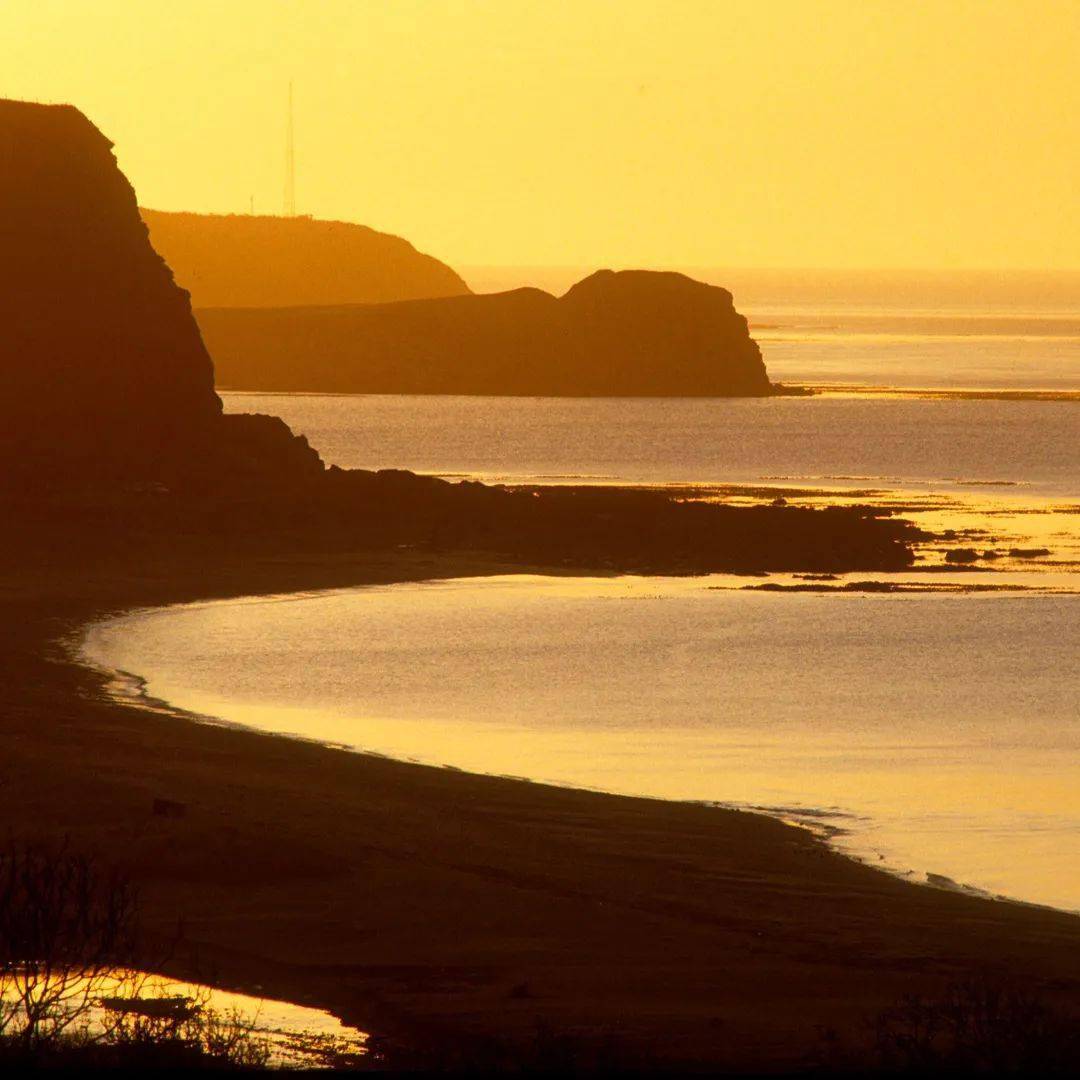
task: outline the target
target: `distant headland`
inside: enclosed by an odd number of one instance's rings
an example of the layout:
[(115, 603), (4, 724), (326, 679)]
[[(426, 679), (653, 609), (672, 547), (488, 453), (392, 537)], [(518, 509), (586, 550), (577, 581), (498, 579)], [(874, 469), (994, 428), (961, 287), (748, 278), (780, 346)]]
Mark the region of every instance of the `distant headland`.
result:
[(196, 312), (205, 339), (215, 358), (219, 389), (361, 393), (578, 396), (766, 396), (785, 391), (769, 382), (759, 349), (728, 291), (673, 272), (601, 270), (583, 279), (558, 298), (539, 289), (525, 288), (502, 293), (379, 304), (271, 308), (258, 310), (206, 309)]
[(220, 215), (139, 209), (143, 220), (149, 228), (151, 243), (173, 270), (179, 284), (190, 292), (194, 307), (266, 307), (321, 304), (370, 303), (469, 294), (469, 286), (452, 268), (432, 256), (419, 252), (407, 240), (358, 224), (314, 219), (306, 216)]
[[(112, 543), (135, 528), (175, 538), (193, 533), (337, 550), (416, 543), (437, 549), (485, 550), (532, 563), (663, 570), (899, 568), (912, 562), (910, 526), (863, 509), (742, 508), (688, 503), (659, 492), (571, 489), (519, 491), (390, 471), (328, 469), (308, 442), (273, 415), (225, 415), (214, 389), (214, 368), (184, 291), (151, 243), (132, 187), (117, 166), (109, 140), (76, 108), (0, 100), (0, 136), (10, 151), (10, 166), (0, 178), (0, 227), (7, 257), (0, 266), (0, 322), (10, 347), (0, 349), (0, 373), (11, 404), (0, 432), (0, 492), (16, 520)], [(286, 310), (286, 315), (326, 311), (367, 322), (366, 335), (404, 370), (420, 361), (400, 349), (403, 332), (453, 361), (469, 343), (497, 373), (521, 371), (554, 357), (583, 388), (617, 384), (625, 393), (692, 383), (718, 370), (712, 392), (768, 393), (770, 389), (758, 351), (726, 292), (674, 274), (595, 274), (558, 300), (536, 290), (372, 306)], [(277, 318), (283, 309), (232, 313)]]

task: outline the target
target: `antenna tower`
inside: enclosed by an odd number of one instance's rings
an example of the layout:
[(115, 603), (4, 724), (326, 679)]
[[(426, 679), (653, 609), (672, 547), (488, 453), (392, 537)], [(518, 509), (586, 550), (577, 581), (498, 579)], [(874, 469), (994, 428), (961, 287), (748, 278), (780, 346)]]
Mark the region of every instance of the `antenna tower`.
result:
[(295, 165), (293, 111), (293, 84), (290, 80), (289, 87), (286, 139), (285, 176), (283, 207), (284, 217), (296, 217), (295, 184)]

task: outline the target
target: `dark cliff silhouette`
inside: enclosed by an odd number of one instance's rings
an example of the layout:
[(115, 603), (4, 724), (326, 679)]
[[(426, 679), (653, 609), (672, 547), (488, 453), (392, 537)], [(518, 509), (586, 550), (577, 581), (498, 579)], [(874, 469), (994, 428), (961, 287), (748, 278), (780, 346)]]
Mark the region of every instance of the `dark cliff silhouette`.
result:
[(534, 288), (493, 294), (381, 304), (247, 310), (205, 309), (196, 314), (215, 359), (219, 387), (245, 390), (448, 394), (686, 396), (764, 396), (777, 391), (769, 382), (759, 350), (726, 290), (671, 272), (601, 270), (576, 284), (561, 299)]
[(168, 267), (151, 247), (137, 212), (134, 191), (115, 165), (108, 140), (74, 108), (0, 101), (0, 128), (5, 158), (0, 163), (0, 342), (6, 410), (0, 429), (0, 449), (9, 468), (23, 464), (37, 472), (88, 469), (109, 473), (133, 471), (155, 476), (179, 443), (195, 446), (220, 416), (221, 408), (213, 388), (213, 368), (183, 292), (175, 287)]
[[(734, 508), (675, 498), (662, 491), (555, 489), (517, 491), (388, 471), (326, 469), (317, 453), (275, 416), (222, 415), (210, 359), (192, 315), (188, 297), (151, 245), (130, 185), (117, 167), (109, 142), (77, 109), (0, 101), (0, 144), (7, 153), (0, 175), (0, 374), (7, 404), (0, 429), (0, 491), (11, 526), (5, 548), (62, 537), (128, 552), (153, 542), (229, 544), (229, 548), (337, 552), (378, 545), (493, 552), (513, 560), (648, 570), (893, 568), (911, 562), (910, 527), (859, 509)], [(601, 341), (644, 339), (634, 356), (643, 357), (656, 311), (689, 294), (721, 313), (730, 309), (729, 295), (672, 275), (600, 275), (577, 287), (561, 300), (527, 292), (525, 303), (567, 311)], [(726, 317), (743, 330), (746, 386), (767, 387), (759, 358), (737, 316)], [(513, 293), (499, 333), (519, 333)], [(462, 305), (473, 297), (436, 303)], [(500, 309), (506, 297), (488, 300)]]
[(357, 224), (298, 217), (180, 213), (141, 209), (154, 248), (167, 260), (179, 283), (191, 293), (194, 307), (265, 307), (320, 304), (368, 303), (469, 294), (469, 288), (458, 274), (439, 260), (417, 251), (407, 240)]
[(0, 144), (5, 149), (0, 175), (0, 370), (7, 407), (0, 428), (0, 483), (23, 488), (67, 489), (111, 483), (156, 482), (180, 486), (199, 484), (224, 472), (265, 473), (255, 460), (268, 452), (281, 474), (321, 472), (319, 458), (277, 418), (226, 418), (214, 389), (213, 365), (191, 312), (188, 294), (176, 285), (168, 265), (152, 248), (130, 184), (117, 167), (109, 140), (76, 108), (0, 100)]

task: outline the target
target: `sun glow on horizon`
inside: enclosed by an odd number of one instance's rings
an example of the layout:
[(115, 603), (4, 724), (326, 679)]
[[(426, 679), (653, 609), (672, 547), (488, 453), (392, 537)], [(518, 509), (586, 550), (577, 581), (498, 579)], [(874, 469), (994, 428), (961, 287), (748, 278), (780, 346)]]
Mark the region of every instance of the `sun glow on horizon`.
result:
[(1070, 268), (1078, 265), (1080, 142), (1076, 57), (1080, 51), (1080, 4), (1056, 0), (966, 0), (929, 4), (733, 0), (727, 3), (592, 0), (570, 6), (514, 0), (299, 3), (285, 0), (210, 2), (12, 0), (0, 7), (2, 95), (74, 103), (111, 138), (144, 206), (219, 212), (281, 212), (283, 191), (287, 86), (296, 83), (297, 208), (318, 217), (356, 221), (399, 234), (452, 264)]

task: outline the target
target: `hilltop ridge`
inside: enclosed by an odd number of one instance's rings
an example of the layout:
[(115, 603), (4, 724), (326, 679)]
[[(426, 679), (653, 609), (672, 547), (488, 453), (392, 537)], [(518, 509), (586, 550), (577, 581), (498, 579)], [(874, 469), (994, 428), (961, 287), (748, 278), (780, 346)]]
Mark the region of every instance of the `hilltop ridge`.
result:
[(408, 240), (360, 224), (321, 220), (305, 216), (220, 215), (140, 209), (154, 247), (171, 266), (179, 283), (190, 292), (194, 307), (264, 307), (389, 301), (468, 294), (470, 288), (453, 269), (432, 256), (419, 252)]

